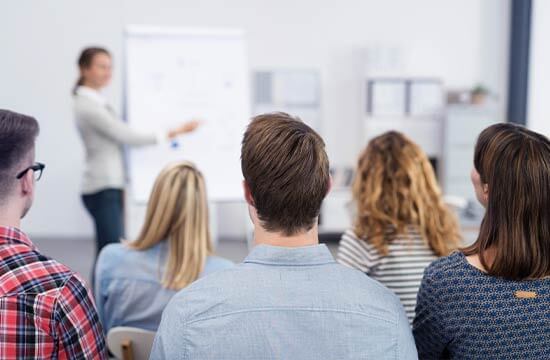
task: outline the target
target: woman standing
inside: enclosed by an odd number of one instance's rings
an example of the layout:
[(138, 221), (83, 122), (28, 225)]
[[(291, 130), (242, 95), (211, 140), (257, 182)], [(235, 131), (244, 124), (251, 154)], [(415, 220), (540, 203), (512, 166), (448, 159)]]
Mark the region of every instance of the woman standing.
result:
[(92, 47), (83, 50), (78, 60), (80, 75), (73, 91), (74, 99), (74, 112), (77, 126), (85, 147), (86, 156), (84, 177), (82, 188), (82, 198), (86, 208), (94, 220), (96, 236), (96, 256), (106, 244), (118, 242), (124, 233), (123, 208), (123, 190), (125, 183), (123, 156), (123, 146), (140, 146), (151, 145), (166, 142), (180, 135), (193, 131), (199, 124), (195, 121), (187, 122), (178, 127), (166, 132), (153, 133), (141, 132), (131, 128), (116, 115), (100, 92), (111, 81), (111, 56), (105, 48)]
[(423, 150), (400, 132), (390, 131), (371, 140), (360, 157), (353, 186), (353, 199), (357, 210), (353, 228), (345, 232), (340, 242), (337, 259), (341, 263), (364, 272), (394, 291), (401, 301), (411, 322), (413, 321), (417, 294), (424, 270), (437, 257), (447, 255), (459, 245), (460, 237), (456, 218), (444, 203), (433, 169)]
[(474, 167), (471, 176), (477, 198), (486, 210), (476, 242), (468, 247), (436, 261), (427, 268), (419, 291), (417, 309), (413, 331), (420, 359), (550, 359), (550, 141), (542, 135), (513, 124), (496, 124), (486, 129), (479, 135), (474, 154)]

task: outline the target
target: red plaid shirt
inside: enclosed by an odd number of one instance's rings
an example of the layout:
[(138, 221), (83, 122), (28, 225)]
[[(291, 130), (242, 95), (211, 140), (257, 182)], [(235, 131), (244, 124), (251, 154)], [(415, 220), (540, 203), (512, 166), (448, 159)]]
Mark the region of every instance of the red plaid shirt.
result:
[(16, 228), (0, 227), (0, 359), (103, 359), (107, 358), (104, 334), (90, 293), (82, 280), (67, 267), (39, 253), (27, 236)]

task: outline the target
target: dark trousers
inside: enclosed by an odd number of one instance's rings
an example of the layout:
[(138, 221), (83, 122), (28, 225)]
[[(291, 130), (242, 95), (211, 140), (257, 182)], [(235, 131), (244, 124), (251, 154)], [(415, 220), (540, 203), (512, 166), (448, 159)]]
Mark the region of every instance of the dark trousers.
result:
[[(83, 202), (87, 210), (93, 218), (95, 226), (96, 242), (96, 259), (102, 248), (111, 243), (118, 243), (124, 235), (123, 202), (123, 191), (118, 189), (106, 189), (93, 194), (87, 194), (82, 196)], [(92, 283), (94, 283), (94, 277), (95, 269), (92, 272)]]

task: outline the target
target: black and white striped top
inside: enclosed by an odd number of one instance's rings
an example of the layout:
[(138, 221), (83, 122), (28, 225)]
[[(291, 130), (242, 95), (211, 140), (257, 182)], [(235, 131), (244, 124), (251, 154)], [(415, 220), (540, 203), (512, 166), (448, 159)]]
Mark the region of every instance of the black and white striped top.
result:
[(392, 290), (400, 298), (411, 324), (414, 317), (417, 293), (423, 276), (424, 269), (437, 257), (414, 227), (410, 227), (407, 234), (397, 236), (388, 244), (388, 256), (382, 256), (374, 246), (358, 238), (352, 230), (348, 230), (343, 234), (338, 248), (337, 261), (344, 265), (360, 270)]

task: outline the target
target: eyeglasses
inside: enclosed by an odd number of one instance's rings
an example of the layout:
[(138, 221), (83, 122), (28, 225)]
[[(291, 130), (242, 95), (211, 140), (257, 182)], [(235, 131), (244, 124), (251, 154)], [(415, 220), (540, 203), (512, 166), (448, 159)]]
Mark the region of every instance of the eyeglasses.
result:
[(45, 164), (38, 162), (31, 166), (30, 166), (19, 173), (16, 178), (20, 179), (30, 170), (34, 171), (34, 176), (36, 181), (40, 180), (43, 171), (45, 167)]

